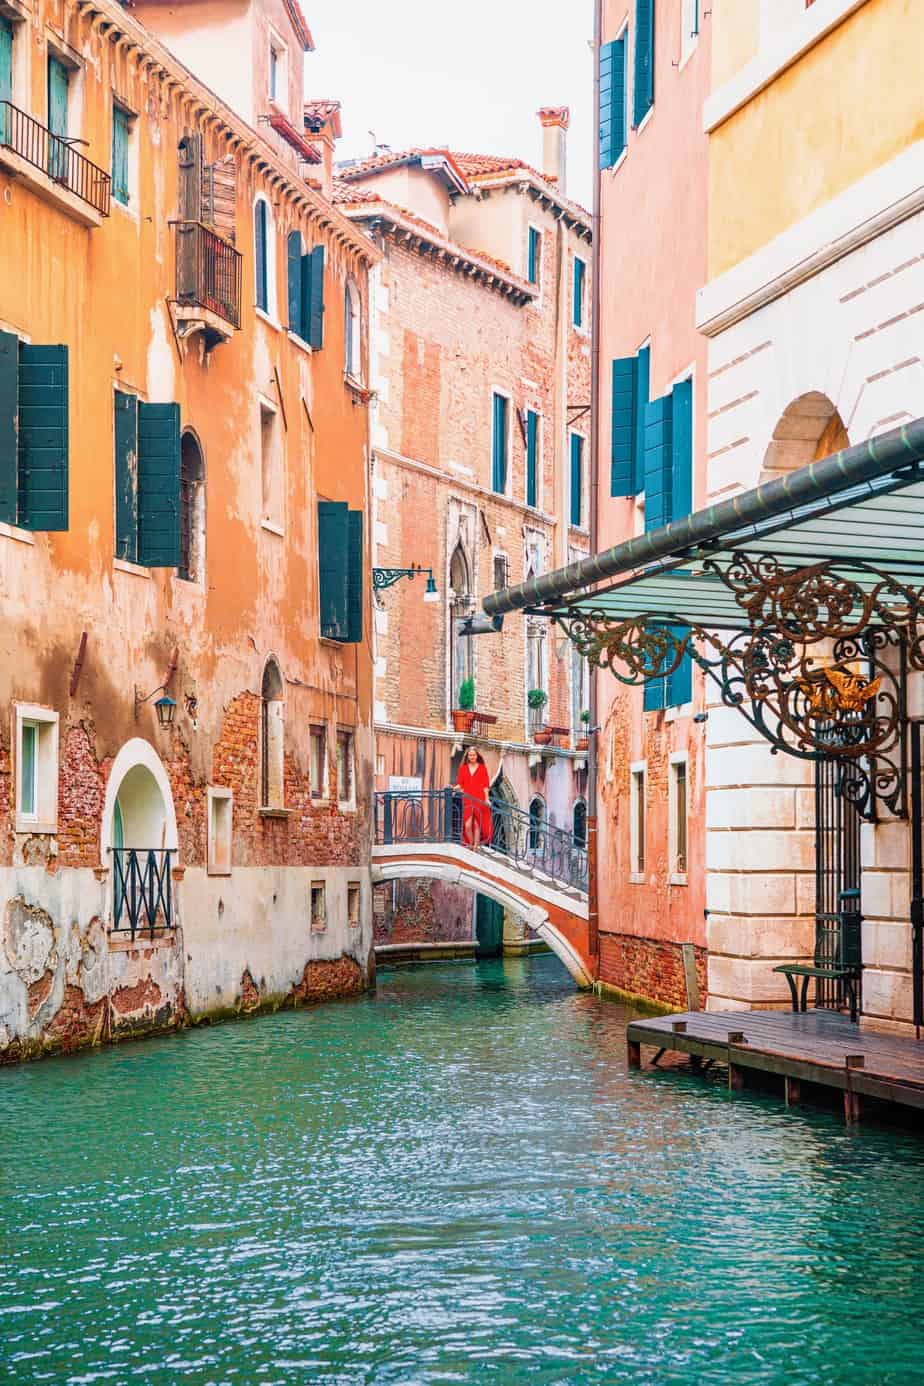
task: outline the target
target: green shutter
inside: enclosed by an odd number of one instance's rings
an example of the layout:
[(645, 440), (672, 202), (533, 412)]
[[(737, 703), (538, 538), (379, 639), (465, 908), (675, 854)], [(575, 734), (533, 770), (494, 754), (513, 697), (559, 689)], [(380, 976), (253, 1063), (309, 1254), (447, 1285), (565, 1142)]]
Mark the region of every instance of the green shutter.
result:
[(654, 64), (654, 10), (655, 0), (636, 0), (636, 15), (634, 77), (634, 96), (633, 109), (635, 126), (639, 126), (653, 104), (654, 96), (653, 68)]
[(321, 637), (345, 641), (350, 637), (348, 563), (350, 532), (349, 510), (345, 503), (318, 501), (319, 622)]
[(180, 410), (176, 403), (151, 404), (140, 402), (138, 406), (138, 563), (150, 567), (178, 567), (180, 561)]
[(59, 531), (68, 529), (68, 349), (65, 345), (42, 346), (19, 343), (18, 416), (18, 523), (25, 528), (38, 531)]
[(585, 264), (580, 258), (575, 257), (573, 267), (573, 325), (580, 328), (583, 324), (583, 303)]
[(114, 104), (112, 114), (112, 196), (124, 206), (129, 203), (128, 168), (129, 117), (123, 109)]
[(539, 271), (539, 253), (540, 235), (536, 228), (530, 226), (528, 230), (528, 281), (534, 284), (538, 283)]
[(692, 512), (693, 458), (693, 407), (692, 380), (688, 379), (675, 384), (672, 393), (672, 461), (671, 465), (672, 481), (671, 518), (676, 521), (686, 518)]
[(571, 437), (570, 458), (571, 465), (570, 472), (570, 523), (574, 526), (579, 526), (582, 521), (582, 476), (583, 438), (578, 434), (572, 433)]
[(614, 360), (612, 369), (611, 442), (611, 496), (631, 496), (637, 493), (635, 482), (636, 422), (636, 406), (638, 361), (636, 356)]
[(670, 521), (672, 514), (671, 466), (672, 462), (672, 405), (671, 396), (658, 398), (645, 406), (645, 455), (644, 464), (645, 486), (645, 532), (659, 528)]
[(526, 462), (527, 466), (526, 489), (526, 504), (535, 507), (538, 502), (538, 415), (530, 409), (527, 414)]
[(679, 666), (666, 680), (665, 705), (669, 707), (680, 706), (691, 701), (692, 697), (692, 657), (687, 653), (683, 657)]
[(300, 230), (294, 230), (289, 233), (287, 240), (287, 284), (288, 306), (288, 326), (290, 331), (300, 336), (303, 336), (301, 271), (302, 239)]
[(254, 216), (254, 227), (255, 289), (256, 305), (264, 312), (268, 311), (267, 235), (267, 203), (261, 198), (255, 205)]
[[(48, 61), (47, 83), (48, 87), (48, 128), (51, 136), (66, 136), (68, 132), (68, 92), (69, 74), (63, 64), (54, 57), (50, 57)], [(67, 146), (57, 139), (48, 138), (48, 173), (55, 180), (67, 180)]]
[(347, 531), (348, 547), (347, 578), (347, 643), (361, 643), (363, 636), (363, 604), (364, 594), (363, 571), (363, 514), (359, 511), (349, 511)]
[(19, 339), (13, 334), (0, 331), (0, 521), (13, 525), (17, 522), (18, 416)]
[(503, 396), (494, 393), (493, 398), (492, 425), (492, 489), (499, 494), (505, 493), (507, 480), (507, 399)]
[(599, 129), (599, 162), (601, 168), (611, 167), (617, 162), (626, 146), (626, 32), (616, 40), (602, 47), (600, 59)]
[(323, 346), (324, 288), (325, 253), (324, 246), (317, 246), (302, 258), (302, 310), (304, 321), (304, 329), (301, 334), (313, 349), (319, 349)]
[(661, 710), (666, 706), (667, 686), (668, 680), (665, 677), (650, 679), (644, 684), (643, 705), (645, 711)]
[(131, 562), (137, 562), (138, 552), (137, 489), (137, 456), (138, 402), (135, 396), (116, 391), (114, 395), (114, 462), (115, 484), (115, 557)]
[(650, 382), (650, 345), (639, 349), (635, 386), (636, 391), (634, 409), (635, 427), (633, 494), (637, 495), (644, 490), (645, 483), (644, 468), (645, 446), (645, 409), (649, 402)]
[[(8, 19), (0, 16), (0, 102), (7, 101), (12, 101), (12, 50), (13, 34), (12, 25)], [(0, 142), (2, 142), (5, 123), (6, 111), (0, 111)]]

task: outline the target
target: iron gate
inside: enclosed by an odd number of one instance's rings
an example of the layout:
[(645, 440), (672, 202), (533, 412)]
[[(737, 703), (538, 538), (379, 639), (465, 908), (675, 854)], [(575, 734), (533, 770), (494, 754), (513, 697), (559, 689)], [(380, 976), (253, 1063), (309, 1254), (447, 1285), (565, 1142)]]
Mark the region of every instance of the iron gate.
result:
[[(822, 968), (854, 968), (859, 976), (862, 964), (860, 887), (861, 883), (860, 813), (845, 791), (845, 766), (834, 759), (821, 759), (815, 763), (816, 905), (815, 965)], [(842, 979), (816, 978), (816, 1007), (840, 1009), (847, 1004), (846, 988)]]
[(909, 728), (911, 744), (911, 792), (910, 796), (912, 873), (910, 915), (912, 930), (913, 1018), (918, 1039), (924, 1022), (924, 786), (921, 781), (924, 761), (924, 722), (912, 722)]

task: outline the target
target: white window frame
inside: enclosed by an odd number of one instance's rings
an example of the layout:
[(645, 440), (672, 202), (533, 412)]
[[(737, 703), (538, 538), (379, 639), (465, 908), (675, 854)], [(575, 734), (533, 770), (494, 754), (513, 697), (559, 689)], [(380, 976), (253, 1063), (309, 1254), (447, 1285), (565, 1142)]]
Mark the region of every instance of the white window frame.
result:
[(140, 213), (139, 197), (138, 114), (127, 102), (114, 93), (111, 105), (110, 158), (112, 146), (112, 128), (115, 122), (115, 109), (119, 108), (128, 119), (128, 141), (127, 145), (128, 167), (128, 203), (123, 203), (112, 194), (111, 205), (138, 220)]
[[(285, 440), (279, 416), (280, 411), (276, 403), (265, 395), (258, 394), (259, 441), (258, 452), (260, 459), (260, 528), (281, 537), (285, 534), (286, 520), (286, 461)], [(273, 443), (276, 454), (275, 464), (279, 473), (277, 481), (279, 488), (279, 516), (266, 515), (265, 493), (266, 485), (263, 443), (264, 414), (273, 415)]]
[[(347, 898), (347, 923), (350, 928), (360, 928), (362, 923), (362, 884), (358, 881), (348, 881), (346, 886)], [(356, 904), (355, 918), (351, 912), (351, 903), (355, 898)]]
[[(513, 497), (513, 470), (512, 429), (514, 406), (512, 395), (507, 391), (493, 384), (490, 388), (490, 441), (489, 454), (490, 472), (488, 489), (491, 495), (508, 497)], [(493, 487), (494, 471), (493, 447), (494, 443), (493, 414), (493, 404), (494, 396), (503, 397), (507, 402), (505, 451), (507, 471), (504, 490), (498, 493)]]
[[(335, 770), (337, 781), (336, 787), (338, 807), (343, 811), (349, 811), (355, 809), (356, 799), (356, 766), (355, 745), (356, 733), (353, 727), (338, 725), (336, 729), (336, 738), (335, 747), (336, 751)], [(349, 763), (348, 767), (349, 783), (349, 795), (344, 798), (340, 798), (340, 775), (339, 771), (340, 761), (340, 739), (344, 736), (348, 738), (348, 749)]]
[[(707, 0), (681, 0), (681, 9), (680, 22), (681, 26), (679, 70), (683, 69), (696, 51), (698, 47), (703, 15), (702, 8)], [(698, 27), (694, 30), (694, 24), (697, 14), (697, 7), (699, 7), (699, 14)]]
[(85, 75), (83, 59), (79, 54), (50, 30), (46, 28), (46, 39), (44, 63), (44, 105), (46, 126), (50, 123), (50, 115), (48, 95), (48, 60), (54, 58), (69, 71), (68, 92), (67, 136), (69, 140), (79, 139), (83, 132), (84, 96), (84, 83)]
[[(233, 791), (227, 788), (218, 786), (207, 786), (207, 876), (230, 876), (232, 872), (233, 819)], [(227, 815), (227, 821), (220, 825), (222, 836), (227, 833), (227, 863), (219, 862), (219, 849), (218, 833), (219, 825), (216, 821), (218, 814)]]
[[(327, 901), (326, 880), (311, 880), (309, 887), (309, 917), (310, 931), (314, 933), (322, 933), (326, 931), (328, 918), (327, 911)], [(322, 908), (321, 912), (316, 918), (315, 911), (315, 904), (316, 892), (320, 892), (320, 897)]]
[[(670, 884), (684, 886), (688, 885), (689, 859), (689, 757), (686, 751), (671, 753), (669, 760), (668, 809), (668, 876)], [(684, 837), (687, 852), (686, 871), (675, 870), (679, 840), (679, 834), (677, 780), (677, 766), (684, 766), (686, 787), (684, 804), (685, 816), (685, 830)]]
[[(262, 191), (255, 194), (253, 199), (251, 216), (252, 258), (255, 278), (254, 311), (256, 315), (273, 328), (281, 331), (281, 323), (279, 319), (277, 272), (276, 271), (276, 230), (272, 204), (268, 196)], [(258, 305), (256, 290), (256, 206), (261, 201), (265, 203), (267, 208), (266, 249), (267, 306), (265, 310)]]
[[(19, 833), (52, 835), (58, 832), (59, 744), (59, 714), (46, 706), (27, 703), (13, 703), (13, 766), (15, 797), (14, 830)], [(34, 784), (34, 811), (26, 814), (21, 809), (21, 794), (22, 736), (24, 724), (36, 727), (35, 777)]]
[[(312, 801), (317, 802), (324, 802), (328, 800), (328, 794), (330, 770), (329, 765), (329, 728), (325, 722), (317, 721), (309, 721), (309, 788)], [(313, 734), (316, 729), (322, 733), (322, 753), (321, 784), (316, 788), (314, 783), (313, 772)]]
[(358, 286), (351, 276), (345, 281), (344, 298), (345, 320), (345, 373), (348, 379), (361, 385), (364, 379), (362, 341), (362, 306)]
[[(273, 28), (269, 26), (268, 35), (267, 98), (280, 110), (287, 112), (289, 107), (288, 90), (288, 47), (283, 39)], [(275, 72), (276, 78), (276, 91), (273, 90), (273, 54), (276, 58)]]
[[(646, 880), (647, 838), (647, 761), (639, 761), (630, 764), (630, 806), (630, 864), (629, 877), (630, 883), (644, 884)], [(643, 811), (640, 816), (639, 809), (638, 787), (641, 781), (641, 802)]]

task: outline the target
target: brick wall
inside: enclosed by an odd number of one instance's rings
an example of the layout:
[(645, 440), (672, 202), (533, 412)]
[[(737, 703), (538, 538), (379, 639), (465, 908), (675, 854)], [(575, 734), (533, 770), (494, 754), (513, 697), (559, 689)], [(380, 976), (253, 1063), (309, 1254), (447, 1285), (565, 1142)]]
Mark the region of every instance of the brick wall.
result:
[[(600, 933), (600, 977), (603, 982), (656, 1002), (685, 1009), (687, 1005), (685, 978), (680, 945), (675, 943), (608, 933)], [(695, 954), (700, 993), (700, 1008), (706, 1008), (706, 949), (696, 948)]]
[(373, 893), (374, 944), (470, 941), (473, 935), (471, 892), (442, 883), (425, 880), (408, 880), (376, 886)]

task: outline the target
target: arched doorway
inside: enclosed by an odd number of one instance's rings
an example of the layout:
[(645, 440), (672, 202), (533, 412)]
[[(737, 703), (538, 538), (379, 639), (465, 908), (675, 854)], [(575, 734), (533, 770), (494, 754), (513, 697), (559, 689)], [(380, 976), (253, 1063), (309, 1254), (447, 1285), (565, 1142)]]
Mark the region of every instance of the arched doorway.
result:
[(461, 633), (461, 623), (470, 615), (474, 604), (472, 595), (470, 569), (461, 541), (456, 546), (451, 559), (449, 577), (450, 599), (451, 661), (451, 707), (458, 707), (459, 691), (464, 681), (473, 676), (472, 638)]
[(586, 846), (587, 832), (587, 812), (585, 800), (579, 799), (574, 803), (572, 818), (572, 832), (574, 840), (576, 846)]
[(101, 843), (101, 862), (112, 871), (112, 931), (134, 934), (140, 929), (170, 928), (175, 923), (172, 892), (172, 869), (178, 862), (178, 836), (172, 793), (164, 766), (149, 743), (137, 737), (125, 744), (117, 755), (108, 780), (102, 820)]
[(531, 853), (537, 853), (541, 851), (543, 846), (545, 820), (546, 816), (546, 807), (543, 799), (537, 795), (531, 801), (529, 807), (529, 848)]
[(270, 809), (284, 807), (284, 719), (283, 682), (280, 670), (275, 658), (270, 658), (265, 665), (261, 687), (261, 780), (260, 785), (261, 807)]
[(514, 853), (516, 848), (516, 819), (513, 811), (519, 807), (515, 792), (507, 778), (501, 774), (491, 785), (489, 794), (492, 810), (492, 845), (498, 850), (505, 853)]
[(810, 390), (791, 402), (780, 418), (764, 458), (760, 479), (761, 483), (771, 480), (830, 455), (850, 445), (847, 430), (835, 405), (824, 393)]

